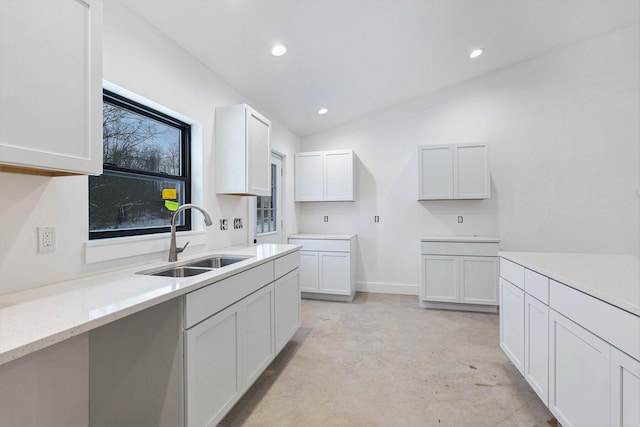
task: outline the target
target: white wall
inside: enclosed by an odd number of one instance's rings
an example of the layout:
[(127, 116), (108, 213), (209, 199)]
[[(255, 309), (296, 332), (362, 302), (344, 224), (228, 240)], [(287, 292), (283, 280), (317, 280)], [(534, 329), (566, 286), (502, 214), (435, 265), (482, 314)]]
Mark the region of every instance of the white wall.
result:
[[(206, 234), (199, 238), (201, 246), (191, 245), (188, 252), (219, 248), (247, 242), (247, 198), (232, 196), (219, 196), (215, 194), (214, 172), (215, 156), (213, 144), (215, 107), (251, 101), (235, 91), (216, 74), (134, 14), (117, 0), (104, 3), (104, 79), (190, 118), (201, 125), (202, 141), (202, 157), (191, 159), (203, 172), (202, 203), (214, 219), (214, 226), (205, 228)], [(142, 262), (167, 258), (166, 252), (156, 252), (152, 254), (89, 264), (85, 264), (85, 244), (88, 239), (88, 196), (87, 177), (50, 177), (5, 173), (0, 173), (0, 200), (5, 201), (0, 213), (0, 294), (29, 288), (74, 278), (85, 274)], [(273, 120), (272, 137), (272, 148), (292, 158), (299, 149), (299, 138)], [(57, 252), (48, 254), (37, 254), (37, 226), (55, 226), (57, 233)], [(245, 229), (219, 231), (219, 218), (227, 218), (231, 224), (233, 217), (243, 218)], [(288, 234), (297, 231), (297, 216), (292, 200), (286, 207)], [(268, 117), (270, 112), (261, 109), (259, 105), (251, 104)], [(168, 237), (163, 237), (160, 243), (168, 248)], [(292, 172), (287, 183), (293, 193)], [(194, 223), (198, 223), (202, 217), (194, 213)]]
[[(304, 232), (354, 232), (359, 234), (360, 263), (357, 278), (361, 289), (375, 289), (390, 285), (417, 285), (418, 236), (425, 234), (475, 234), (496, 236), (502, 239), (501, 249), (515, 251), (542, 251), (638, 254), (640, 245), (640, 200), (637, 196), (640, 180), (638, 77), (639, 30), (635, 26), (492, 73), (431, 95), (379, 112), (337, 128), (303, 138), (302, 151), (345, 148), (353, 148), (358, 156), (358, 201), (354, 203), (302, 203), (300, 228)], [(483, 201), (417, 201), (417, 145), (484, 141), (489, 142), (493, 198)], [(380, 215), (380, 224), (373, 223), (373, 215)], [(457, 224), (457, 215), (464, 216), (464, 224)], [(329, 216), (328, 224), (321, 221), (324, 214)]]

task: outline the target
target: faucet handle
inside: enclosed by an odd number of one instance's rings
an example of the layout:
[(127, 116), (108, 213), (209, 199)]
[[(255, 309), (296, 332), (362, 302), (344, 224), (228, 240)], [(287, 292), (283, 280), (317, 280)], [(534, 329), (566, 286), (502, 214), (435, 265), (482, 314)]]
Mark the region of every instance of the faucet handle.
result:
[(190, 242), (188, 240), (183, 247), (177, 247), (176, 250), (177, 255), (178, 253), (182, 253), (186, 248)]

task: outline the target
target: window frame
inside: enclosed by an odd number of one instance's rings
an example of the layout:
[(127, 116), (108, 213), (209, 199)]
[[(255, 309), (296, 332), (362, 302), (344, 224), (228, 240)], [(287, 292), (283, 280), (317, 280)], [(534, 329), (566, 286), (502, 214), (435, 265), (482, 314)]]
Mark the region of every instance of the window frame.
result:
[[(184, 203), (191, 203), (191, 183), (192, 179), (191, 172), (191, 125), (139, 102), (130, 99), (107, 89), (103, 89), (103, 104), (107, 102), (116, 106), (180, 130), (181, 134), (181, 175), (174, 175), (144, 171), (120, 167), (111, 164), (103, 163), (103, 173), (113, 172), (114, 176), (129, 176), (136, 177), (170, 179), (184, 182)], [(89, 240), (95, 240), (122, 237), (167, 233), (171, 231), (170, 225), (162, 227), (130, 228), (99, 231), (89, 231)], [(176, 226), (177, 231), (188, 231), (192, 230), (191, 209), (180, 212), (184, 219), (184, 224)]]

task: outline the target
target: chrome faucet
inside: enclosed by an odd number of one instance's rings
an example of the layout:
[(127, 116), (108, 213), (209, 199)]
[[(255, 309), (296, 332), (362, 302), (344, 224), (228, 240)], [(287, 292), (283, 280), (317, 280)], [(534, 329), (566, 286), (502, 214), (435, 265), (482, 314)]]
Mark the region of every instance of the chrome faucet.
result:
[(178, 214), (182, 211), (188, 209), (195, 209), (199, 211), (203, 214), (206, 227), (212, 225), (212, 220), (208, 213), (202, 208), (194, 204), (185, 204), (181, 206), (173, 213), (171, 221), (171, 238), (169, 256), (168, 262), (177, 262), (177, 255), (185, 250), (189, 243), (188, 241), (182, 248), (178, 248), (176, 244), (176, 222)]

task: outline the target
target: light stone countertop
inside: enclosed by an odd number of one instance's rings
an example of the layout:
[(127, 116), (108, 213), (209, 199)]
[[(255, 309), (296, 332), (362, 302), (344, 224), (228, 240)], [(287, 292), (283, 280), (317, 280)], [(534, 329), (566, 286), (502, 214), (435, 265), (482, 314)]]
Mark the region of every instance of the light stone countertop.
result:
[[(156, 262), (107, 273), (89, 276), (55, 284), (0, 296), (0, 365), (158, 304), (195, 290), (297, 250), (299, 245), (265, 244), (256, 246), (237, 246), (185, 256), (176, 263)], [(195, 276), (179, 278), (143, 275), (135, 272), (181, 265), (191, 261), (218, 255), (243, 255), (251, 258)]]
[(438, 242), (462, 242), (485, 243), (499, 243), (501, 240), (497, 238), (489, 236), (467, 235), (448, 236), (446, 235), (422, 235), (420, 237), (421, 241)]
[(356, 234), (305, 234), (299, 233), (301, 234), (296, 234), (288, 236), (288, 238), (293, 239), (306, 239), (327, 240), (349, 240), (357, 236)]
[(629, 255), (554, 253), (522, 252), (508, 252), (499, 252), (500, 256), (566, 285), (634, 314), (640, 317), (640, 257)]

